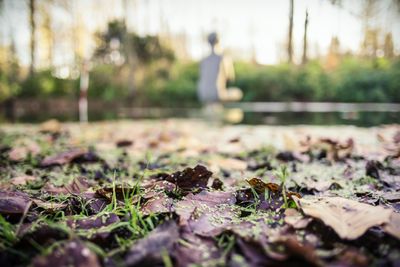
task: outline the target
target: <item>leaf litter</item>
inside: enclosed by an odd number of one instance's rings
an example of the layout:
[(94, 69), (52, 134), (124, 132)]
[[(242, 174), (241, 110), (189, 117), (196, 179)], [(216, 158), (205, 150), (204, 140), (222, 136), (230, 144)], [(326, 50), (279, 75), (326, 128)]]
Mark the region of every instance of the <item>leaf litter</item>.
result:
[(301, 130), (291, 135), (284, 134), (288, 148), (275, 149), (255, 140), (265, 140), (264, 133), (258, 130), (238, 132), (237, 128), (229, 141), (219, 138), (219, 132), (194, 123), (177, 125), (167, 121), (157, 125), (142, 123), (135, 131), (129, 123), (114, 125), (93, 125), (83, 131), (72, 125), (64, 125), (54, 120), (29, 129), (8, 127), (0, 128), (0, 266), (225, 266), (396, 266), (400, 261), (400, 176), (399, 129), (395, 126), (378, 128), (374, 147), (370, 147), (370, 152), (358, 144), (357, 134), (338, 139)]

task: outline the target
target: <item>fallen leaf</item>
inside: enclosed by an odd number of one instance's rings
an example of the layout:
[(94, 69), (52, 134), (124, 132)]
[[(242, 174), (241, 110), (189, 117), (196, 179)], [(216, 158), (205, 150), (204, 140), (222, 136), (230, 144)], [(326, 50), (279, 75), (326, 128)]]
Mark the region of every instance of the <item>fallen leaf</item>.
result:
[(223, 185), (224, 185), (222, 181), (218, 178), (215, 178), (212, 183), (211, 187), (216, 190), (221, 190), (223, 189)]
[(29, 175), (23, 175), (21, 176), (14, 177), (11, 179), (11, 183), (14, 185), (25, 185), (29, 182), (35, 181), (36, 179), (36, 177)]
[(273, 170), (273, 166), (271, 164), (269, 160), (265, 159), (262, 161), (251, 160), (248, 162), (247, 169), (251, 171), (255, 171), (260, 169)]
[(115, 196), (117, 200), (122, 201), (129, 197), (134, 193), (136, 189), (133, 187), (121, 185), (118, 185), (113, 188), (114, 187), (104, 187), (96, 190), (96, 195), (103, 198), (108, 199), (106, 200), (111, 201), (113, 200), (114, 193), (115, 191)]
[[(222, 257), (222, 251), (218, 248), (214, 239), (212, 238), (195, 235), (194, 236), (191, 232), (183, 231), (180, 238), (180, 242), (177, 243), (172, 253), (173, 256), (176, 260), (176, 267), (186, 267), (194, 265), (207, 266), (215, 266), (214, 261)], [(206, 264), (209, 262), (211, 264)]]
[(208, 179), (212, 176), (212, 172), (208, 171), (207, 168), (201, 165), (198, 165), (194, 168), (187, 168), (182, 171), (175, 172), (164, 179), (172, 183), (177, 185), (181, 189), (186, 192), (188, 192), (197, 189), (203, 189), (207, 187)]
[(262, 179), (257, 178), (253, 178), (249, 180), (245, 180), (259, 193), (264, 193), (267, 188), (269, 191), (276, 192), (280, 190), (280, 186), (274, 183), (266, 183), (261, 180)]
[(294, 152), (289, 151), (285, 151), (283, 152), (279, 152), (276, 156), (277, 159), (285, 162), (295, 161), (298, 160), (293, 153)]
[(386, 192), (381, 195), (381, 197), (382, 197), (386, 200), (390, 202), (396, 202), (400, 201), (400, 192)]
[(382, 182), (389, 187), (397, 191), (399, 191), (400, 189), (400, 175), (391, 175), (385, 172), (381, 172), (380, 175), (380, 181)]
[(289, 254), (301, 259), (303, 259), (307, 262), (313, 266), (323, 266), (322, 262), (318, 257), (315, 251), (314, 247), (313, 247), (309, 244), (303, 244), (298, 241), (296, 237), (292, 236), (288, 236), (290, 237), (283, 237), (277, 242), (284, 245), (286, 249)]
[(368, 176), (372, 177), (376, 179), (380, 179), (379, 169), (383, 169), (383, 165), (378, 161), (368, 161), (366, 164), (366, 170), (365, 174)]
[(12, 192), (4, 191), (0, 191), (0, 214), (23, 214), (29, 209), (31, 202), (31, 201), (28, 195), (24, 193), (17, 191)]
[(154, 196), (147, 201), (142, 205), (141, 210), (143, 214), (148, 215), (152, 213), (169, 213), (173, 211), (173, 200), (167, 196), (163, 193), (158, 193), (158, 194)]
[(235, 143), (240, 142), (240, 137), (236, 137), (232, 138), (229, 140), (227, 141), (230, 143)]
[[(278, 184), (274, 183), (266, 183), (261, 180), (262, 179), (257, 178), (253, 178), (250, 180), (246, 180), (254, 189), (257, 193), (261, 194), (265, 192), (265, 190), (268, 190), (272, 192), (273, 193), (281, 193), (281, 188)], [(286, 196), (291, 199), (292, 196), (296, 196), (301, 199), (301, 195), (295, 192), (289, 191), (287, 193), (286, 191)]]
[(308, 136), (306, 141), (301, 143), (304, 149), (304, 153), (318, 159), (326, 158), (331, 161), (339, 161), (344, 159), (350, 156), (353, 151), (355, 145), (353, 139), (349, 138), (344, 142), (343, 142), (329, 138), (320, 138), (317, 140), (311, 140), (311, 137)]
[(289, 208), (285, 210), (285, 216), (284, 221), (295, 229), (303, 229), (307, 227), (308, 225), (312, 220), (311, 218), (304, 217), (301, 213), (296, 210), (296, 209)]
[(61, 187), (57, 187), (50, 183), (46, 183), (44, 187), (43, 186), (42, 191), (52, 195), (65, 194), (80, 194), (86, 191), (89, 187), (89, 185), (85, 177), (76, 177), (78, 178), (74, 178), (72, 182), (66, 185)]
[(384, 231), (397, 238), (398, 239), (400, 239), (400, 214), (398, 213), (392, 212), (389, 222), (388, 222), (385, 224), (383, 226)]
[(73, 162), (96, 162), (100, 161), (100, 159), (97, 155), (92, 152), (88, 151), (84, 149), (74, 149), (55, 155), (46, 157), (46, 158), (41, 161), (40, 166), (43, 167), (48, 167), (67, 164)]
[(350, 156), (354, 148), (354, 141), (352, 138), (348, 138), (345, 142), (342, 142), (335, 140), (327, 138), (321, 138), (320, 141), (321, 143), (325, 143), (329, 145), (329, 148), (327, 152), (327, 158), (332, 161), (338, 161), (345, 158)]
[(155, 266), (162, 263), (162, 254), (163, 250), (169, 253), (172, 251), (174, 244), (178, 241), (179, 237), (178, 226), (172, 219), (158, 226), (147, 236), (139, 240), (131, 247), (127, 253), (124, 261), (124, 265), (129, 266)]
[(100, 197), (101, 198), (96, 197), (92, 197), (87, 199), (86, 200), (86, 209), (92, 214), (97, 214), (105, 208), (110, 202), (108, 199)]
[(92, 216), (81, 219), (68, 219), (67, 221), (67, 225), (72, 228), (79, 229), (97, 229), (114, 223), (119, 222), (119, 217), (114, 213), (110, 213), (108, 214), (104, 214), (100, 216)]
[(9, 152), (9, 159), (12, 161), (22, 161), (26, 159), (28, 155), (29, 152), (27, 148), (25, 147), (13, 147)]
[(44, 247), (48, 247), (58, 241), (67, 239), (70, 236), (67, 232), (55, 226), (51, 226), (44, 224), (40, 225), (37, 227), (31, 224), (25, 228), (25, 231), (21, 231), (20, 234), (21, 237), (19, 241), (16, 245), (17, 250), (32, 250), (32, 243), (37, 243)]
[[(237, 238), (236, 245), (240, 251), (240, 254), (244, 257), (240, 263), (232, 266), (238, 267), (241, 266), (272, 266), (273, 261), (267, 254), (265, 250), (260, 242), (252, 240), (248, 240), (243, 238)], [(243, 265), (246, 263), (248, 265)]]
[(234, 170), (243, 171), (247, 169), (247, 162), (237, 159), (231, 158), (217, 157), (213, 157), (215, 158), (209, 160), (209, 164), (212, 166), (215, 166), (221, 169), (230, 170)]
[(38, 207), (48, 211), (52, 211), (61, 210), (67, 207), (68, 204), (64, 203), (60, 203), (38, 200), (40, 199), (33, 199), (33, 203)]
[(295, 196), (294, 199), (303, 212), (307, 215), (322, 220), (327, 225), (333, 228), (338, 235), (343, 239), (352, 240), (356, 239), (365, 233), (370, 227), (380, 225), (384, 223), (388, 223), (391, 215), (392, 211), (378, 206), (373, 206), (355, 201), (339, 197), (326, 197), (306, 199), (299, 199)]
[(179, 224), (183, 226), (187, 226), (190, 231), (203, 236), (214, 236), (219, 234), (225, 230), (227, 226), (231, 224), (233, 218), (237, 212), (233, 208), (232, 206), (236, 201), (235, 195), (230, 192), (222, 192), (218, 191), (212, 192), (204, 191), (196, 195), (192, 194), (187, 195), (184, 199), (178, 202), (174, 205), (176, 214), (179, 216)]
[(370, 266), (370, 261), (367, 256), (364, 255), (361, 251), (354, 248), (349, 248), (351, 249), (347, 249), (340, 254), (338, 258), (338, 260), (333, 263), (333, 266), (350, 266), (359, 267)]
[(400, 143), (400, 130), (398, 130), (393, 136), (393, 142), (397, 144)]
[(39, 128), (41, 132), (48, 133), (54, 133), (52, 134), (60, 133), (61, 131), (61, 124), (58, 120), (54, 119), (51, 119), (46, 121), (41, 124), (40, 124)]
[(116, 142), (116, 146), (120, 148), (123, 147), (128, 147), (132, 145), (133, 143), (133, 141), (129, 140), (120, 140)]
[(73, 240), (69, 242), (56, 249), (50, 254), (46, 256), (39, 256), (34, 258), (32, 266), (37, 267), (46, 267), (63, 266), (86, 267), (101, 267), (100, 263), (96, 255), (91, 251), (80, 241), (76, 240)]
[(34, 139), (30, 138), (22, 138), (15, 141), (12, 148), (8, 152), (8, 156), (11, 161), (13, 161), (17, 162), (26, 160), (29, 156), (36, 156), (40, 153), (41, 149), (39, 145)]
[(72, 182), (69, 184), (65, 186), (66, 191), (70, 193), (71, 194), (79, 194), (85, 192), (89, 187), (89, 185), (86, 179), (86, 178), (81, 176), (81, 177), (74, 178)]
[(167, 181), (162, 181), (164, 180), (158, 181), (150, 180), (150, 182), (142, 184), (142, 188), (144, 188), (143, 198), (147, 199), (151, 199), (151, 198), (160, 194), (161, 193), (173, 193), (176, 188), (176, 185)]

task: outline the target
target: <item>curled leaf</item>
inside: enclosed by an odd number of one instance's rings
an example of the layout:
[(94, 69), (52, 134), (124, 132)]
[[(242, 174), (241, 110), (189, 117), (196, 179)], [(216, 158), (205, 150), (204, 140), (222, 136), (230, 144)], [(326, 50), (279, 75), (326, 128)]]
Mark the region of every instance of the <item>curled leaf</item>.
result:
[(100, 161), (100, 158), (95, 154), (93, 152), (78, 148), (79, 149), (74, 149), (51, 156), (49, 156), (42, 160), (40, 164), (41, 167), (48, 167), (60, 165), (64, 165), (73, 162), (96, 162)]
[(28, 209), (31, 203), (31, 201), (28, 195), (24, 193), (18, 191), (10, 192), (4, 191), (0, 191), (0, 214), (24, 214)]
[(327, 225), (333, 228), (338, 235), (343, 239), (353, 240), (356, 239), (365, 233), (370, 227), (379, 225), (389, 222), (392, 211), (378, 206), (373, 206), (355, 201), (339, 197), (326, 197), (306, 199), (300, 199), (294, 198), (298, 205), (305, 214), (323, 221)]
[(398, 213), (392, 212), (389, 222), (383, 225), (383, 227), (384, 231), (397, 238), (398, 239), (400, 239), (400, 214)]
[(179, 237), (178, 227), (176, 223), (172, 220), (166, 222), (159, 226), (155, 229), (146, 237), (140, 240), (133, 245), (127, 253), (125, 260), (125, 266), (155, 266), (162, 263), (162, 251), (170, 252), (173, 248), (174, 244), (178, 241)]
[(264, 193), (264, 192), (267, 188), (269, 191), (276, 192), (280, 190), (280, 186), (274, 183), (266, 183), (261, 180), (262, 179), (257, 178), (253, 178), (249, 180), (245, 180), (259, 193)]
[(208, 179), (212, 176), (212, 172), (208, 171), (207, 168), (201, 165), (198, 165), (194, 168), (187, 168), (182, 171), (179, 171), (167, 176), (165, 179), (166, 180), (176, 185), (184, 191), (188, 192), (196, 189), (203, 189), (207, 187)]

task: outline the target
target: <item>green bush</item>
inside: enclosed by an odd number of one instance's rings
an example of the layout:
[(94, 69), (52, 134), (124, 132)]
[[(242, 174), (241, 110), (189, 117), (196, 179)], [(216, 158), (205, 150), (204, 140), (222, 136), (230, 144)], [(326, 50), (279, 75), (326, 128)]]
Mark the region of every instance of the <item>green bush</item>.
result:
[[(244, 93), (244, 101), (327, 101), (350, 102), (400, 102), (400, 61), (389, 61), (385, 59), (379, 59), (374, 62), (350, 57), (343, 59), (336, 69), (328, 70), (318, 61), (311, 61), (305, 65), (301, 66), (282, 64), (271, 66), (264, 66), (241, 62), (235, 63), (236, 79), (232, 84), (242, 89)], [(95, 66), (90, 72), (89, 97), (109, 101), (124, 101), (129, 99), (131, 105), (144, 106), (167, 106), (188, 107), (198, 105), (196, 90), (199, 73), (199, 66), (197, 62), (181, 63), (177, 62), (173, 64), (157, 61), (151, 64), (139, 66), (140, 78), (138, 84), (135, 84), (135, 93), (133, 98), (127, 98), (130, 94), (128, 87), (130, 76), (129, 69), (125, 66), (119, 67), (103, 64)], [(9, 73), (0, 69), (0, 102), (12, 96), (23, 97), (35, 97), (42, 98), (58, 96), (64, 97), (79, 96), (79, 79), (73, 80), (64, 80), (53, 77), (50, 70), (40, 71), (33, 74), (20, 83)]]
[(321, 64), (317, 61), (312, 61), (304, 66), (297, 66), (284, 64), (272, 66), (247, 66), (249, 63), (236, 63), (237, 77), (236, 85), (242, 89), (244, 93), (244, 101), (327, 101), (350, 102), (400, 102), (400, 62), (390, 62), (382, 58), (375, 63), (353, 58), (343, 60), (336, 70), (331, 71), (325, 70)]
[(18, 94), (19, 90), (20, 90), (20, 86), (18, 83), (10, 81), (5, 73), (1, 72), (0, 73), (0, 103), (3, 101), (8, 99)]
[(181, 107), (189, 107), (194, 105), (198, 105), (196, 87), (197, 89), (198, 73), (198, 63), (190, 63), (188, 64), (175, 64), (171, 70), (168, 77), (157, 75), (148, 77), (147, 81), (145, 81), (140, 91), (140, 98), (137, 102), (147, 105), (165, 106), (174, 107), (172, 106)]
[(90, 73), (88, 95), (91, 98), (98, 98), (106, 101), (119, 100), (125, 98), (128, 94), (128, 84), (127, 80), (122, 78), (119, 69), (111, 65), (97, 65)]
[(21, 89), (18, 96), (23, 97), (40, 97), (42, 98), (58, 96), (72, 96), (76, 95), (77, 89), (77, 85), (76, 81), (67, 79), (60, 79), (53, 76), (50, 70), (43, 70), (45, 71), (40, 71), (28, 76), (21, 84)]
[(0, 62), (0, 103), (19, 94), (21, 87), (19, 81), (20, 83), (20, 69), (17, 61), (15, 59), (10, 62)]

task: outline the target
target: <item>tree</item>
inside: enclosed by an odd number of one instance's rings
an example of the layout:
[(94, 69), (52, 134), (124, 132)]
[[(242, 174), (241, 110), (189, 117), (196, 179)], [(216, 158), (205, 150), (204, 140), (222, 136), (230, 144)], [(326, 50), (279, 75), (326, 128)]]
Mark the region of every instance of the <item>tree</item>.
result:
[(302, 64), (305, 64), (307, 61), (308, 60), (307, 55), (307, 33), (309, 20), (308, 17), (308, 10), (306, 10), (304, 26), (304, 30), (303, 45), (303, 51)]
[[(172, 49), (157, 36), (148, 35), (143, 37), (133, 32), (128, 32), (124, 21), (115, 20), (108, 23), (107, 31), (96, 33), (98, 45), (94, 53), (94, 60), (103, 64), (98, 65), (114, 65), (119, 67), (114, 69), (119, 74), (126, 78), (118, 81), (126, 81), (126, 85), (128, 96), (141, 96), (137, 92), (131, 90), (141, 88), (147, 82), (159, 81), (164, 82), (169, 77), (171, 64), (175, 59), (175, 55)], [(133, 61), (128, 60), (131, 55), (133, 57)]]
[(385, 36), (383, 49), (384, 55), (385, 57), (390, 59), (394, 57), (394, 51), (393, 38), (391, 33), (387, 33)]
[(99, 45), (95, 52), (95, 57), (106, 63), (113, 63), (111, 54), (117, 51), (125, 58), (127, 58), (128, 51), (132, 50), (137, 59), (137, 63), (140, 65), (147, 65), (159, 59), (165, 59), (172, 62), (175, 58), (173, 51), (168, 47), (163, 44), (158, 36), (146, 35), (148, 36), (140, 36), (135, 33), (128, 33), (124, 22), (116, 20), (109, 23), (106, 32), (97, 34)]
[[(132, 97), (135, 93), (135, 82), (133, 78), (134, 76), (136, 63), (137, 59), (137, 55), (135, 54), (133, 49), (128, 49), (133, 46), (131, 38), (126, 38), (122, 41), (127, 45), (124, 47), (128, 48), (125, 52), (127, 56), (127, 62), (129, 70), (129, 77), (131, 77), (128, 81), (128, 87), (129, 95)], [(127, 28), (128, 22), (129, 13), (128, 10), (129, 10), (128, 6), (128, 0), (124, 0), (123, 5), (125, 11), (124, 16), (124, 24)]]
[(292, 38), (293, 34), (293, 22), (294, 4), (294, 0), (288, 0), (290, 1), (289, 10), (289, 21), (288, 40), (288, 44), (287, 48), (288, 58), (288, 62), (291, 63), (293, 62), (293, 42)]
[(331, 40), (328, 52), (326, 59), (325, 67), (328, 69), (334, 69), (338, 66), (341, 54), (340, 47), (340, 42), (337, 36), (333, 36)]
[(38, 55), (39, 67), (43, 67), (47, 68), (52, 67), (53, 63), (53, 48), (54, 40), (52, 24), (52, 15), (51, 10), (54, 0), (49, 0), (45, 1), (38, 2), (38, 6), (36, 7), (39, 18), (36, 22), (37, 26), (36, 26), (39, 37), (37, 37), (37, 41), (41, 45), (37, 47), (40, 48)]
[(35, 59), (36, 41), (35, 34), (36, 30), (35, 15), (36, 11), (35, 6), (35, 0), (29, 0), (29, 13), (30, 33), (30, 56), (31, 60), (30, 65), (30, 73), (31, 75), (34, 71), (35, 65)]
[(370, 29), (370, 28), (365, 31), (364, 35), (364, 39), (361, 45), (361, 55), (369, 59), (375, 60), (377, 58), (379, 46), (378, 38), (379, 36), (379, 30), (377, 29)]

